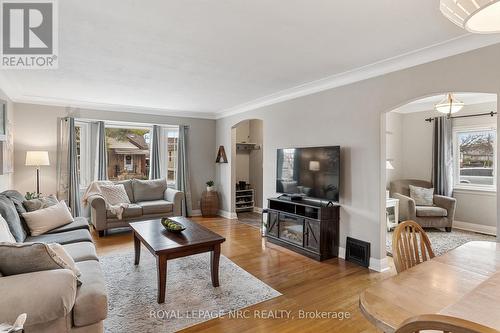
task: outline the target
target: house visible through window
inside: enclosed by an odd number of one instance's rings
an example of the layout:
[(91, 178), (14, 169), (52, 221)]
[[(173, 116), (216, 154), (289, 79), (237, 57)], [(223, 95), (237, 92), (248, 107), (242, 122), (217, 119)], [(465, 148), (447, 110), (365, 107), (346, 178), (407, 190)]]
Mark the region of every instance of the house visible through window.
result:
[(149, 134), (150, 130), (146, 128), (118, 127), (106, 127), (106, 141), (108, 164), (108, 180), (120, 180), (136, 178), (137, 179), (148, 179), (149, 173), (149, 160), (150, 156), (149, 145)]
[[(151, 127), (137, 124), (137, 125), (126, 123), (106, 123), (105, 127), (108, 171), (108, 180), (143, 179), (148, 179), (150, 166), (150, 143)], [(75, 121), (77, 153), (77, 168), (80, 185), (82, 189), (86, 188), (92, 181), (93, 170), (95, 163), (91, 156), (95, 156), (96, 143), (92, 143), (91, 136), (91, 123), (83, 120)], [(178, 127), (174, 126), (164, 126), (162, 129), (162, 137), (166, 139), (167, 143), (159, 147), (167, 147), (161, 154), (160, 160), (164, 161), (162, 167), (162, 172), (167, 179), (169, 186), (175, 186), (177, 173), (177, 161)]]
[(496, 190), (496, 129), (488, 128), (483, 129), (477, 128), (473, 129), (457, 129), (454, 133), (454, 138), (455, 180), (455, 187), (462, 188), (492, 190)]

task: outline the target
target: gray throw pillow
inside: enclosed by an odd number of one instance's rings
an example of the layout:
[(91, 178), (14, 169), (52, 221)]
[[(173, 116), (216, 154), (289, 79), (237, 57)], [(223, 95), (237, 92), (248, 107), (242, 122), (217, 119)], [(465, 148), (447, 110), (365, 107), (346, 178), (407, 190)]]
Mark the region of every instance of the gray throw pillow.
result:
[(120, 184), (124, 185), (124, 187), (128, 196), (129, 200), (132, 203), (136, 201), (134, 201), (133, 188), (133, 184), (132, 186), (133, 180), (124, 180), (122, 181), (117, 181), (113, 183), (116, 184)]
[[(72, 259), (69, 255), (61, 256), (58, 252), (62, 247), (58, 245), (53, 249), (51, 244), (39, 243), (0, 243), (0, 270), (4, 276), (14, 275), (41, 271), (57, 269), (71, 269), (77, 277), (80, 274)], [(77, 285), (81, 285), (80, 281)]]
[(24, 206), (27, 212), (31, 212), (42, 209), (58, 204), (59, 202), (57, 199), (54, 195), (50, 195), (50, 196), (41, 197), (36, 199), (26, 200), (23, 203)]
[(24, 230), (28, 233), (29, 229), (24, 219), (21, 214), (22, 214), (27, 212), (24, 206), (23, 207), (23, 202), (26, 200), (24, 196), (19, 192), (15, 190), (7, 190), (1, 193), (4, 195), (12, 201), (20, 217), (21, 223)]
[(167, 183), (165, 179), (147, 180), (143, 180), (133, 179), (133, 189), (135, 202), (148, 201), (156, 200), (160, 200), (164, 199), (164, 193), (167, 188)]
[(23, 227), (20, 217), (13, 202), (6, 196), (0, 193), (0, 215), (2, 215), (6, 221), (12, 234), (17, 242), (24, 242), (27, 236), (27, 232)]
[(410, 191), (410, 197), (414, 200), (416, 205), (419, 206), (433, 206), (433, 204), (434, 188), (430, 188), (430, 189), (409, 185)]

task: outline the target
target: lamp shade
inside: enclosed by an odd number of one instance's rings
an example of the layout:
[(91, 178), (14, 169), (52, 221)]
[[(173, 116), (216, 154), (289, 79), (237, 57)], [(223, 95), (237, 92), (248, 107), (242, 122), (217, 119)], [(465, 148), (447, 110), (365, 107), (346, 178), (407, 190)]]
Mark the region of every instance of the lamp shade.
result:
[(309, 164), (309, 170), (312, 171), (319, 171), (320, 169), (320, 162), (318, 161), (310, 161)]
[(50, 165), (49, 156), (47, 151), (27, 151), (26, 156), (26, 160), (25, 165), (28, 166), (48, 166)]
[(500, 0), (440, 0), (440, 9), (443, 15), (451, 21), (462, 28), (474, 33), (496, 33), (500, 32)]
[(465, 104), (462, 102), (455, 99), (451, 93), (449, 93), (441, 102), (435, 105), (435, 108), (438, 112), (446, 114), (451, 114), (455, 113), (459, 111), (463, 108)]

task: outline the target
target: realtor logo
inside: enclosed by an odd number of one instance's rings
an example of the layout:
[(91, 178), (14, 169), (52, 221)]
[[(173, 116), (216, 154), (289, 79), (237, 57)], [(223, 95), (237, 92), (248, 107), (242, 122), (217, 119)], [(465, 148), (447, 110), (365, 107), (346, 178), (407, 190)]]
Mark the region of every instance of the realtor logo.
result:
[(57, 68), (58, 63), (57, 48), (57, 9), (55, 0), (33, 0), (29, 1), (17, 0), (1, 0), (1, 16), (2, 20), (1, 45), (1, 68), (6, 69), (52, 69)]

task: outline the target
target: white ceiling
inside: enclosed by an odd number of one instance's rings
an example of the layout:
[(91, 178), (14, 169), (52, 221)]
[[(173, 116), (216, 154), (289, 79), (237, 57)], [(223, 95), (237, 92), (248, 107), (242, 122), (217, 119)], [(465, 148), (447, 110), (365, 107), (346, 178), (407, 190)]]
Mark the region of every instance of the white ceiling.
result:
[[(440, 14), (438, 1), (360, 0), (356, 1), (306, 0), (155, 0), (145, 1), (123, 0), (59, 0), (59, 70), (3, 70), (0, 78), (7, 93), (16, 101), (44, 103), (71, 106), (81, 106), (206, 117), (237, 112), (309, 91), (335, 86), (450, 55), (446, 45), (453, 44), (454, 54), (500, 41), (500, 36), (464, 36), (465, 32), (454, 25)], [(442, 52), (433, 52), (433, 59), (424, 55), (429, 50)]]

